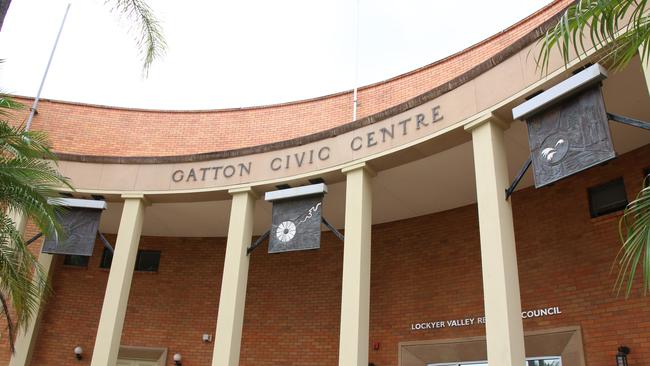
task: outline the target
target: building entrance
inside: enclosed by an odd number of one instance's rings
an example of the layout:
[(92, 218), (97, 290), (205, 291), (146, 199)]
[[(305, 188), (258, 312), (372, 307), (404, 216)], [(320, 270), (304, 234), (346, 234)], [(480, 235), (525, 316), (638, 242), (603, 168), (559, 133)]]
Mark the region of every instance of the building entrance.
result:
[(116, 366), (163, 366), (157, 362), (153, 361), (137, 360), (119, 359), (116, 364)]
[[(399, 366), (487, 366), (487, 345), (484, 337), (468, 337), (468, 338), (405, 342), (400, 342), (399, 355)], [(522, 366), (585, 366), (581, 332), (579, 327), (567, 327), (540, 331), (525, 332), (526, 363)]]
[(165, 366), (167, 359), (167, 348), (136, 347), (130, 346), (120, 346), (116, 366)]
[[(527, 358), (526, 361), (525, 366), (562, 366), (561, 357), (541, 357), (537, 358)], [(478, 362), (458, 362), (454, 363), (434, 364), (430, 364), (426, 366), (488, 366), (487, 361), (480, 361)]]

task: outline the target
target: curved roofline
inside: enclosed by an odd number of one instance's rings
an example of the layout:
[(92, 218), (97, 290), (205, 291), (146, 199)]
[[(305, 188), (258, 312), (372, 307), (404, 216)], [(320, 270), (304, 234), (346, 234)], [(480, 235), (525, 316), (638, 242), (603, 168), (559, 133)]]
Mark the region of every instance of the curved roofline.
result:
[[(286, 106), (303, 104), (327, 99), (352, 93), (351, 89), (309, 98), (277, 103), (240, 107), (205, 109), (173, 109), (135, 108), (97, 104), (42, 98), (41, 100), (53, 103), (91, 107), (105, 109), (148, 112), (163, 113), (191, 113), (224, 112), (252, 110), (281, 107)], [(436, 66), (440, 64), (461, 56), (491, 41), (526, 22), (555, 5), (556, 1), (552, 1), (526, 17), (488, 37), (457, 52), (428, 64), (392, 77), (376, 82), (359, 87), (358, 90), (361, 91), (393, 82)], [(566, 6), (556, 14), (541, 25), (540, 27), (547, 26), (549, 21), (554, 19), (566, 9)], [(16, 97), (27, 99), (33, 99), (33, 96), (16, 95)], [(527, 34), (521, 38), (527, 37)], [(539, 27), (532, 32), (536, 31)]]
[[(380, 121), (418, 106), (444, 94), (470, 81), (501, 63), (538, 39), (549, 27), (553, 25), (562, 14), (568, 5), (535, 28), (515, 41), (506, 48), (462, 74), (420, 95), (377, 113), (330, 129), (292, 139), (260, 145), (235, 149), (194, 154), (167, 156), (132, 156), (128, 157), (72, 154), (68, 153), (56, 153), (61, 160), (70, 161), (96, 163), (135, 164), (152, 164), (194, 162), (236, 157), (266, 152), (299, 146), (339, 135)], [(555, 3), (551, 3), (512, 26), (458, 53), (423, 67), (384, 81), (366, 86), (364, 88), (385, 83), (412, 74), (460, 55), (493, 39), (502, 33), (526, 21)], [(327, 96), (282, 104), (278, 104), (266, 107), (271, 107), (302, 103), (338, 95), (345, 94), (341, 92)], [(224, 110), (258, 109), (264, 107), (247, 107)], [(138, 109), (115, 107), (115, 109), (134, 110)], [(187, 112), (207, 112), (203, 111), (185, 111)], [(161, 112), (174, 112), (162, 110)]]

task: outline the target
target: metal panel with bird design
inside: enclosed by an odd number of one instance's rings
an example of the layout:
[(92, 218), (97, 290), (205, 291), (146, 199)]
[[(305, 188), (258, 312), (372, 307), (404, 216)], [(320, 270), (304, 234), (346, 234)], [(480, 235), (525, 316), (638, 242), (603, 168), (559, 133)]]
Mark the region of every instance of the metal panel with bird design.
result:
[(615, 154), (609, 129), (607, 116), (600, 86), (596, 85), (569, 98), (547, 109), (526, 118), (536, 189), (547, 185), (571, 175), (614, 158)]

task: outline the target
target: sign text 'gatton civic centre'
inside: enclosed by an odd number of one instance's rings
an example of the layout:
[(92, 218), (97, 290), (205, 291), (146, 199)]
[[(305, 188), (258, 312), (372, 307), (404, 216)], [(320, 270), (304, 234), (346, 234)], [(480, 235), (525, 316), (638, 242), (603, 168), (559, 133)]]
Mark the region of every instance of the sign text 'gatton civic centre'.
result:
[[(356, 152), (389, 143), (398, 136), (406, 136), (415, 131), (431, 128), (437, 122), (442, 121), (443, 117), (439, 104), (430, 109), (428, 113), (418, 113), (408, 117), (363, 133), (352, 134), (347, 144), (347, 148), (352, 152)], [(226, 180), (235, 177), (242, 177), (251, 175), (251, 171), (257, 168), (250, 159), (244, 161), (218, 165), (213, 162), (200, 166), (174, 170), (171, 175), (172, 183), (187, 183)], [(262, 169), (267, 169), (273, 172), (282, 171), (304, 167), (325, 162), (331, 158), (336, 151), (328, 145), (324, 145), (289, 154), (284, 154), (277, 156), (271, 157)]]

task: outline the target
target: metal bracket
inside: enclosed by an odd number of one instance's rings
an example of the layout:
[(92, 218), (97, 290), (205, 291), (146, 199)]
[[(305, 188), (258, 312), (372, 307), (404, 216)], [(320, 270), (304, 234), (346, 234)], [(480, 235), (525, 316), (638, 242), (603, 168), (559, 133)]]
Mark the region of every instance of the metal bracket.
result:
[(111, 253), (112, 254), (114, 253), (114, 249), (113, 248), (108, 241), (101, 232), (98, 232), (99, 237), (103, 244), (105, 248), (109, 250)]
[(247, 248), (247, 255), (251, 255), (249, 254), (258, 247), (265, 239), (269, 237), (271, 230), (269, 229), (256, 240), (251, 246), (252, 247)]
[[(99, 237), (103, 244), (111, 253), (111, 254), (115, 253), (113, 248), (108, 241), (101, 232), (98, 232)], [(25, 242), (26, 245), (30, 245), (44, 235), (40, 232), (33, 237)]]
[(632, 118), (627, 117), (611, 113), (607, 113), (607, 116), (609, 120), (636, 127), (648, 130), (650, 130), (650, 123)]
[(344, 235), (342, 234), (334, 227), (323, 217), (321, 215), (322, 222), (336, 237), (342, 241), (344, 241)]
[(528, 169), (529, 169), (532, 163), (532, 156), (529, 155), (528, 159), (526, 161), (511, 184), (505, 191), (506, 197), (506, 201), (510, 197)]
[(44, 233), (40, 232), (33, 237), (25, 242), (26, 247), (27, 246), (29, 245), (44, 235), (42, 234)]

